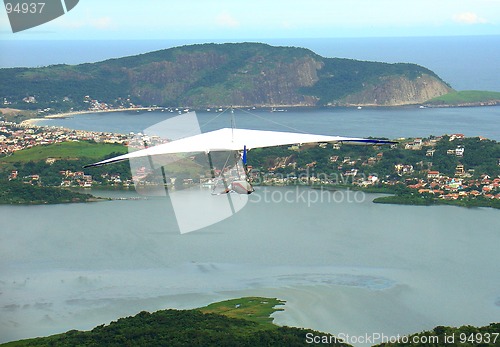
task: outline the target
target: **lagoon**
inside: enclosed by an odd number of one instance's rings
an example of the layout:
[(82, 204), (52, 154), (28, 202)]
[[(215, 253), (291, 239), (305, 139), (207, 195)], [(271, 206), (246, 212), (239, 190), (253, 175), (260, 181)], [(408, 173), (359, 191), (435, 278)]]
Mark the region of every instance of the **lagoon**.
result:
[[(380, 108), (364, 108), (360, 110), (353, 108), (290, 108), (283, 112), (272, 112), (268, 109), (262, 110), (235, 110), (236, 127), (264, 130), (309, 132), (319, 134), (361, 137), (384, 137), (394, 139), (402, 137), (424, 137), (435, 135), (462, 133), (469, 137), (481, 136), (500, 141), (500, 106), (449, 108), (420, 108), (416, 105), (406, 107)], [(116, 112), (83, 114), (65, 118), (40, 119), (36, 121), (36, 125), (53, 126), (60, 126), (71, 129), (114, 132), (127, 134), (131, 132), (140, 132), (152, 125), (178, 114), (166, 112), (153, 111), (151, 112)], [(229, 112), (219, 117), (216, 112), (197, 111), (201, 131), (204, 132), (230, 126)]]
[[(43, 206), (0, 206), (2, 225), (0, 232), (0, 333), (2, 342), (78, 329), (86, 329), (146, 310), (153, 311), (165, 308), (193, 308), (224, 299), (249, 295), (271, 296), (286, 300), (285, 311), (275, 313), (276, 323), (317, 329), (338, 334), (360, 335), (375, 332), (393, 335), (415, 332), (438, 325), (487, 324), (500, 319), (500, 254), (497, 250), (500, 238), (497, 226), (499, 211), (486, 208), (471, 209), (449, 206), (405, 206), (372, 204), (375, 193), (354, 197), (345, 192), (345, 199), (306, 201), (301, 199), (282, 201), (264, 199), (264, 194), (277, 197), (293, 187), (260, 187), (251, 197), (246, 207), (229, 219), (189, 234), (179, 234), (169, 199), (160, 197), (137, 200), (118, 200), (98, 203)], [(135, 192), (110, 192), (96, 191), (98, 195), (125, 197), (135, 196)], [(199, 211), (192, 211), (194, 219)]]

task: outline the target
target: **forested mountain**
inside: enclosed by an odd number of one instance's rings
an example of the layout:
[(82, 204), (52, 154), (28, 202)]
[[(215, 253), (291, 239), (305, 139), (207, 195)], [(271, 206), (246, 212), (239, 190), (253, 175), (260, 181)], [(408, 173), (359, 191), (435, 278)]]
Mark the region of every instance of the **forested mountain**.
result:
[(58, 65), (36, 68), (18, 68), (0, 69), (0, 100), (11, 103), (12, 107), (37, 109), (45, 107), (87, 109), (90, 98), (114, 106), (136, 104), (149, 105), (198, 107), (233, 106), (302, 106), (325, 105), (380, 105), (389, 106), (422, 103), (435, 97), (449, 93), (452, 89), (429, 69), (413, 64), (392, 64), (335, 58), (324, 58), (307, 49), (291, 47), (275, 47), (258, 43), (184, 45), (183, 46), (139, 55), (79, 65)]

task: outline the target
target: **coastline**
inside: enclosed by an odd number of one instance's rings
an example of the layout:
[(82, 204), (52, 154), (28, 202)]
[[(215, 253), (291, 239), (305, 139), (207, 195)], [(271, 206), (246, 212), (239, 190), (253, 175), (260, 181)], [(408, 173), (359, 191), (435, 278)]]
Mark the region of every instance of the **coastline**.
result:
[(37, 126), (37, 122), (43, 120), (47, 119), (51, 119), (66, 118), (78, 115), (100, 113), (124, 112), (133, 111), (147, 111), (152, 110), (153, 111), (165, 109), (161, 107), (137, 107), (135, 108), (121, 108), (117, 109), (97, 110), (88, 110), (67, 112), (48, 115), (42, 117), (36, 118), (32, 118), (22, 121), (20, 125)]
[[(406, 108), (410, 107), (429, 108), (466, 108), (485, 107), (500, 106), (500, 100), (494, 100), (496, 101), (463, 103), (457, 104), (433, 104), (429, 103), (415, 104), (387, 105), (365, 104), (354, 104), (333, 106), (333, 105), (322, 106), (306, 105), (261, 105), (255, 108), (260, 109), (269, 109), (278, 108), (281, 110), (273, 112), (287, 111), (288, 109), (321, 108), (353, 108), (351, 109), (370, 108), (376, 109), (385, 108)], [(142, 107), (124, 108), (100, 110), (86, 110), (66, 112), (47, 115), (40, 117), (30, 118), (22, 121), (21, 125), (37, 126), (37, 122), (42, 120), (51, 119), (66, 118), (78, 115), (100, 113), (126, 112), (135, 111), (155, 111), (168, 109), (168, 107), (149, 106), (151, 107)], [(252, 106), (232, 105), (236, 109), (244, 109)]]

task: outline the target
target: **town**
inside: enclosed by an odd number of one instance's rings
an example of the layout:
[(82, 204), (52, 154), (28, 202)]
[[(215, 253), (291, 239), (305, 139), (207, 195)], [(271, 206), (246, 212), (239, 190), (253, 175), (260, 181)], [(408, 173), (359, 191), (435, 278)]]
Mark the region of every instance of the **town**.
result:
[[(399, 143), (386, 147), (364, 146), (352, 146), (337, 144), (325, 144), (302, 146), (291, 146), (283, 149), (278, 153), (264, 149), (254, 151), (248, 167), (251, 179), (258, 185), (289, 185), (293, 184), (316, 185), (336, 185), (351, 186), (361, 189), (369, 189), (375, 187), (390, 188), (403, 186), (423, 196), (431, 196), (437, 199), (448, 200), (457, 200), (481, 198), (500, 200), (500, 146), (497, 142), (482, 138), (466, 138), (464, 133), (425, 138), (399, 139)], [(13, 153), (38, 146), (47, 146), (58, 143), (73, 142), (87, 142), (99, 144), (121, 144), (125, 153), (125, 145), (140, 147), (145, 140), (154, 145), (167, 141), (156, 137), (146, 137), (141, 134), (121, 134), (64, 129), (59, 127), (42, 127), (26, 123), (20, 124), (0, 120), (0, 159), (11, 156)], [(57, 182), (51, 181), (53, 186), (88, 188), (98, 186), (115, 186), (124, 187), (133, 186), (134, 182), (131, 175), (126, 175), (111, 165), (94, 176), (82, 169), (61, 168), (58, 172), (59, 178)], [(47, 185), (47, 180), (38, 172), (31, 172), (27, 175), (21, 176), (16, 168), (4, 173), (2, 179), (19, 180), (34, 185)], [(206, 175), (202, 173), (197, 177), (178, 177), (181, 184), (207, 183)], [(49, 157), (44, 159), (47, 165), (51, 165), (59, 159)], [(478, 153), (484, 156), (486, 152), (492, 154), (486, 158), (477, 158)], [(485, 145), (492, 148), (489, 152), (482, 149)], [(269, 158), (265, 164), (259, 160), (263, 158)], [(135, 172), (135, 176), (142, 174), (144, 177), (144, 172)], [(175, 182), (176, 177), (172, 177), (171, 182)]]

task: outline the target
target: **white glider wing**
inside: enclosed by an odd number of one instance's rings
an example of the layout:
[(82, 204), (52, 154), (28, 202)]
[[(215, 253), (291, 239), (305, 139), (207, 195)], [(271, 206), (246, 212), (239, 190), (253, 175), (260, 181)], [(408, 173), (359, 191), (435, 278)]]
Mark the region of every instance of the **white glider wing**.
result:
[(242, 150), (246, 147), (248, 149), (296, 144), (348, 142), (371, 144), (381, 144), (394, 143), (393, 141), (372, 139), (320, 135), (300, 133), (270, 131), (243, 129), (239, 129), (223, 128), (221, 129), (184, 138), (163, 144), (108, 159), (85, 166), (90, 167), (104, 165), (129, 159), (160, 155), (164, 154), (185, 153), (221, 151)]

